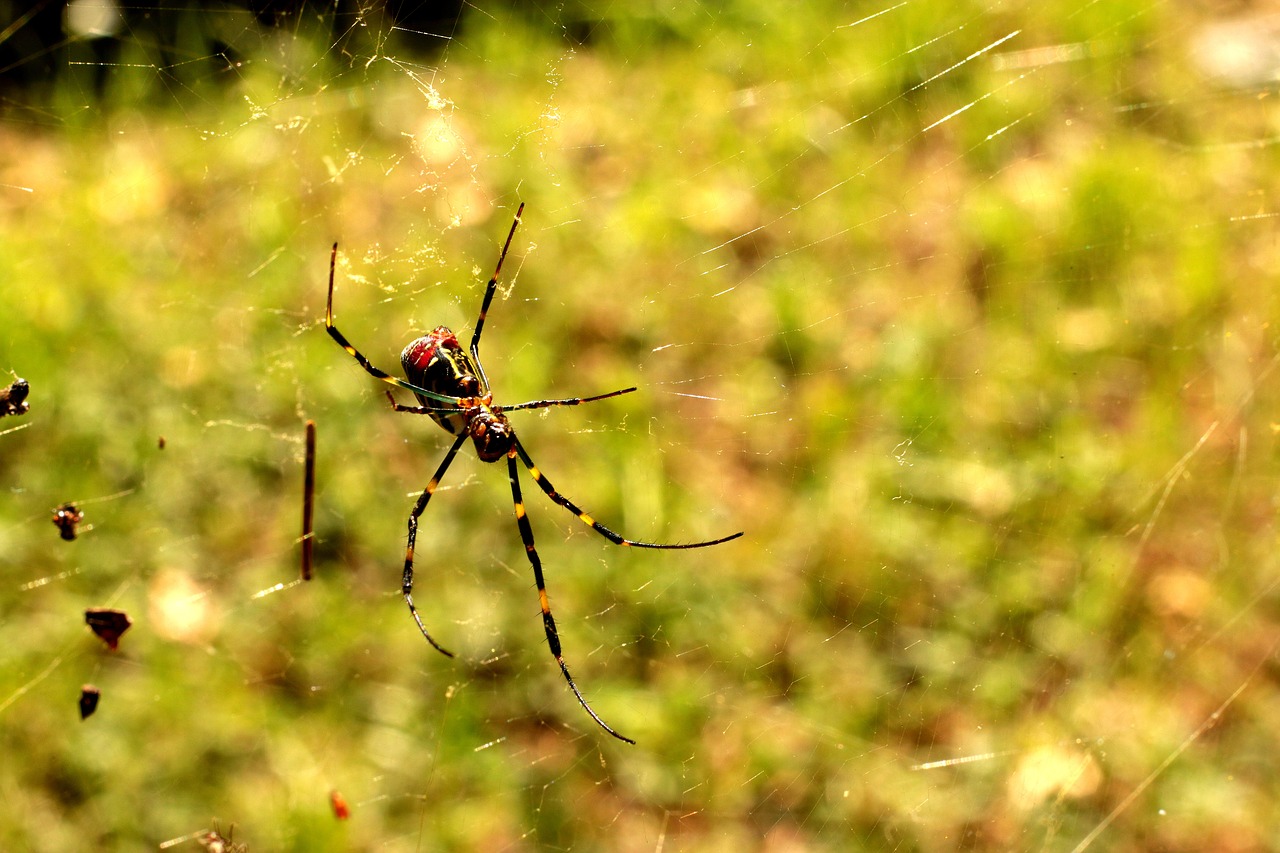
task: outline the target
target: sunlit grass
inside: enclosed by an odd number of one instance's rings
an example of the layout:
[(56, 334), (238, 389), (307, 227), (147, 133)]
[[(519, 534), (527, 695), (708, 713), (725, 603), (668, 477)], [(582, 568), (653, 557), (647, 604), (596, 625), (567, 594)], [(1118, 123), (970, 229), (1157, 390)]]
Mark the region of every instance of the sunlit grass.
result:
[[(1144, 8), (892, 8), (877, 18), (740, 3), (716, 14), (601, 18), (592, 43), (570, 49), (555, 25), (506, 12), (473, 16), (436, 67), (417, 62), (400, 42), (357, 33), (341, 46), (206, 13), (244, 38), (242, 66), (112, 74), (99, 112), (74, 78), (56, 92), (53, 123), (18, 113), (0, 126), (0, 325), (0, 365), (32, 383), (27, 429), (0, 435), (3, 648), (0, 652), (0, 848), (42, 850), (149, 848), (219, 822), (253, 850), (516, 849), (1070, 849), (1107, 821), (1095, 849), (1203, 849), (1228, 832), (1241, 850), (1267, 847), (1276, 792), (1274, 691), (1258, 666), (1273, 653), (1276, 306), (1268, 149), (1231, 146), (1268, 137), (1267, 102), (1204, 86), (1180, 52), (1198, 24)], [(416, 601), (451, 661), (423, 644), (398, 595), (406, 515), (448, 443), (428, 421), (391, 412), (379, 387), (323, 333), (328, 247), (338, 239), (337, 322), (359, 349), (389, 371), (412, 335), (444, 322), (465, 336), (516, 203), (528, 204), (485, 335), (485, 365), (501, 402), (591, 394), (636, 384), (640, 392), (589, 407), (518, 416), (521, 437), (557, 489), (637, 539), (691, 541), (746, 529), (743, 540), (699, 552), (645, 553), (611, 547), (524, 483), (568, 660), (595, 709), (640, 746), (614, 743), (580, 711), (548, 653), (503, 471), (462, 453), (423, 519)], [(304, 422), (319, 423), (316, 581), (290, 587), (297, 575)], [(127, 609), (136, 624), (113, 655), (82, 626), (86, 606)], [(88, 529), (73, 543), (59, 541), (48, 511), (65, 500), (83, 501)], [(1040, 65), (996, 54), (1077, 43), (1069, 62)], [(104, 693), (97, 715), (80, 723), (74, 703), (85, 681)], [(353, 806), (345, 824), (329, 813), (334, 788)], [(1234, 695), (1219, 726), (1201, 728)]]

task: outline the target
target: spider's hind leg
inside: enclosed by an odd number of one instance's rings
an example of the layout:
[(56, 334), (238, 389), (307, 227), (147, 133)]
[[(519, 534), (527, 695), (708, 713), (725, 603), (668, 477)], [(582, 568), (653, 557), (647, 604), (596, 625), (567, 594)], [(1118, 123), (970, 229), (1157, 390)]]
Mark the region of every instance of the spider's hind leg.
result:
[(532, 529), (525, 510), (520, 488), (515, 454), (508, 454), (508, 466), (516, 519), (527, 556), (534, 572), (548, 645), (568, 684), (582, 707), (599, 726), (615, 738), (634, 745), (635, 741), (617, 732), (602, 720), (587, 702), (572, 678), (563, 657), (559, 637), (550, 608), (540, 559), (536, 550)]
[(643, 542), (627, 538), (604, 526), (570, 500), (558, 492), (537, 466), (517, 438), (515, 442), (515, 450), (537, 485), (554, 502), (574, 515), (602, 536), (617, 545), (649, 549), (668, 550), (678, 550), (700, 548), (724, 543), (742, 537), (743, 531), (713, 540), (679, 544)]
[(408, 535), (402, 579), (402, 594), (414, 620), (424, 637), (436, 650), (449, 657), (453, 657), (452, 653), (442, 647), (431, 637), (418, 613), (412, 597), (414, 578), (413, 565), (419, 518), (425, 510), (429, 501), (467, 436), (465, 432), (458, 436), (420, 496), (408, 520)]

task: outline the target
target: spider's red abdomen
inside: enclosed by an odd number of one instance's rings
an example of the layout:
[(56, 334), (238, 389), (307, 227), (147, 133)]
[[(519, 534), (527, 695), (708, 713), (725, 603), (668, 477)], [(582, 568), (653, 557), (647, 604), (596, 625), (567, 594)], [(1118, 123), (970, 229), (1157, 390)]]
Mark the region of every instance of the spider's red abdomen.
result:
[[(472, 398), (484, 396), (487, 392), (469, 355), (460, 345), (454, 333), (447, 326), (438, 326), (429, 333), (412, 341), (401, 353), (402, 367), (409, 382), (434, 393), (450, 397)], [(428, 413), (433, 420), (450, 434), (457, 435), (466, 428), (465, 410), (460, 408), (455, 412), (445, 411)], [(417, 394), (418, 399), (423, 406), (431, 408), (448, 408), (446, 403)]]
[(403, 350), (401, 358), (403, 367), (406, 372), (423, 373), (427, 371), (440, 348), (457, 351), (461, 350), (455, 334), (447, 326), (438, 326), (428, 334), (414, 340)]

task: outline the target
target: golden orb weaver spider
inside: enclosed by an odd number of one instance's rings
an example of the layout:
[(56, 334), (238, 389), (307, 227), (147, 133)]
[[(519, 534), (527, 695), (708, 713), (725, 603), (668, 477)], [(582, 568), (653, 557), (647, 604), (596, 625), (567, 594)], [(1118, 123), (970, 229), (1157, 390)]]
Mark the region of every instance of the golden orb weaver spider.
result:
[(614, 730), (590, 707), (567, 669), (547, 595), (542, 568), (520, 490), (517, 461), (523, 464), (536, 484), (551, 499), (615, 545), (653, 549), (693, 549), (724, 543), (744, 535), (740, 532), (714, 540), (685, 544), (649, 543), (628, 539), (604, 526), (557, 491), (536, 466), (517, 436), (505, 413), (513, 411), (578, 405), (637, 391), (634, 386), (590, 397), (533, 401), (510, 406), (495, 404), (479, 355), (480, 338), (505, 259), (524, 210), (523, 202), (517, 211), (484, 294), (467, 355), (451, 330), (443, 325), (412, 341), (401, 353), (402, 366), (408, 381), (397, 379), (375, 366), (340, 334), (333, 321), (333, 296), (338, 244), (332, 247), (325, 325), (327, 333), (373, 377), (413, 393), (422, 405), (408, 406), (398, 403), (388, 389), (387, 394), (394, 411), (426, 415), (456, 438), (419, 497), (409, 517), (407, 543), (402, 578), (402, 593), (412, 616), (427, 642), (443, 655), (454, 657), (429, 635), (412, 599), (414, 553), (419, 519), (464, 441), (470, 437), (479, 458), (487, 463), (506, 458), (518, 530), (534, 573), (548, 646), (573, 693), (588, 715), (611, 736), (633, 745), (635, 741)]

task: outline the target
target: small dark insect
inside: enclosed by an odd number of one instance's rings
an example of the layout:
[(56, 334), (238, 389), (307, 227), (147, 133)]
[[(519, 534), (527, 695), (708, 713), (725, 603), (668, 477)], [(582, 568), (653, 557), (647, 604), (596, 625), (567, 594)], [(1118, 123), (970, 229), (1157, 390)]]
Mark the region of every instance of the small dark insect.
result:
[(11, 415), (21, 415), (29, 412), (29, 404), (26, 400), (30, 390), (29, 383), (24, 379), (18, 378), (8, 386), (0, 390), (0, 417)]
[(100, 690), (92, 685), (87, 684), (82, 686), (79, 701), (79, 710), (82, 721), (95, 713), (100, 697)]
[(312, 576), (312, 559), (314, 535), (313, 526), (316, 444), (316, 423), (312, 420), (308, 420), (305, 425), (306, 445), (304, 479), (304, 494), (303, 499), (301, 576), (304, 581), (309, 581)]
[(479, 344), (487, 314), (496, 291), (499, 276), (523, 211), (520, 204), (492, 275), (487, 284), (467, 354), (449, 327), (441, 326), (410, 343), (401, 354), (402, 367), (409, 381), (400, 380), (377, 368), (340, 333), (334, 324), (332, 307), (338, 244), (332, 246), (326, 319), (326, 332), (374, 378), (413, 393), (421, 406), (403, 406), (387, 391), (394, 411), (428, 416), (455, 439), (417, 501), (408, 520), (408, 537), (402, 577), (402, 594), (424, 638), (443, 655), (453, 657), (429, 635), (412, 600), (414, 552), (419, 519), (463, 443), (471, 438), (478, 456), (484, 463), (506, 459), (517, 524), (527, 557), (532, 567), (548, 646), (573, 693), (586, 712), (600, 727), (617, 739), (635, 744), (606, 724), (588, 704), (569, 673), (549, 603), (541, 564), (518, 482), (521, 463), (537, 485), (551, 501), (570, 512), (602, 536), (617, 545), (653, 549), (691, 549), (720, 544), (743, 536), (741, 532), (709, 541), (681, 544), (646, 543), (626, 538), (599, 523), (556, 490), (536, 466), (506, 416), (509, 412), (561, 406), (574, 406), (631, 393), (635, 386), (585, 398), (542, 400), (512, 405), (496, 405), (479, 356)]
[(162, 435), (158, 437), (157, 446), (159, 450), (164, 450), (166, 445), (165, 437)]
[(198, 836), (195, 840), (205, 848), (208, 853), (247, 853), (248, 849), (247, 845), (233, 842), (232, 838), (235, 826), (229, 828), (227, 836), (222, 836), (215, 824), (215, 828)]
[(78, 526), (84, 518), (84, 513), (71, 503), (65, 503), (54, 509), (52, 521), (59, 529), (61, 538), (66, 541), (76, 540)]
[(117, 649), (121, 637), (132, 624), (127, 614), (122, 611), (111, 609), (94, 608), (85, 610), (85, 621), (95, 634), (105, 642), (112, 651)]
[(335, 818), (339, 820), (347, 820), (350, 816), (350, 811), (347, 803), (341, 793), (336, 790), (330, 791), (330, 802)]

